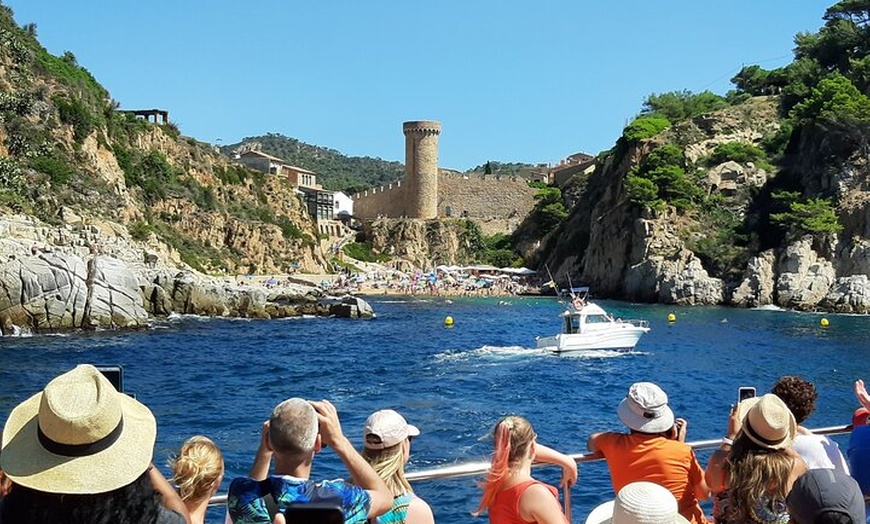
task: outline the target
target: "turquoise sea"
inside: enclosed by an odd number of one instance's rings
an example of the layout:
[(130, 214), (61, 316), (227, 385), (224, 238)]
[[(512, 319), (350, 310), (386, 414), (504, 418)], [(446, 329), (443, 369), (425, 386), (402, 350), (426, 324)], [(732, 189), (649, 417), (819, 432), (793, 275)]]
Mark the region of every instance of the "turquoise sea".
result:
[[(49, 379), (81, 362), (123, 365), (127, 390), (151, 408), (159, 421), (155, 462), (167, 473), (166, 460), (188, 435), (205, 434), (215, 440), (225, 453), (227, 471), (224, 490), (233, 476), (247, 473), (259, 438), (260, 425), (275, 404), (290, 396), (331, 400), (338, 407), (344, 429), (354, 443), (361, 444), (362, 423), (371, 411), (387, 407), (397, 409), (423, 432), (414, 442), (408, 471), (487, 459), (492, 447), (488, 435), (494, 423), (504, 414), (521, 414), (532, 420), (541, 442), (568, 453), (584, 452), (586, 436), (595, 431), (622, 429), (614, 410), (632, 381), (657, 381), (669, 394), (674, 413), (689, 420), (689, 441), (720, 438), (739, 386), (749, 385), (765, 393), (780, 375), (797, 374), (814, 381), (821, 392), (818, 410), (806, 424), (813, 427), (847, 424), (856, 405), (851, 386), (856, 378), (870, 379), (870, 317), (702, 307), (683, 308), (604, 301), (598, 303), (618, 317), (649, 319), (652, 328), (633, 352), (557, 356), (534, 351), (534, 337), (558, 331), (561, 307), (554, 298), (464, 299), (383, 297), (368, 298), (379, 317), (370, 321), (311, 318), (266, 321), (181, 317), (159, 322), (149, 331), (107, 332), (0, 339), (0, 417), (4, 421), (12, 407), (40, 389)], [(415, 491), (431, 504), (438, 523), (487, 522), (470, 516), (480, 496), (473, 478), (416, 482)], [(581, 465), (579, 484), (572, 490), (573, 522), (582, 523), (592, 507), (613, 495), (605, 466), (598, 463)], [(341, 463), (327, 449), (315, 461), (315, 477), (343, 477)], [(535, 470), (538, 477), (556, 484), (560, 472), (552, 467)], [(222, 522), (223, 508), (210, 510), (209, 522)], [(445, 316), (454, 317), (454, 327), (444, 327)], [(827, 329), (819, 327), (823, 316), (831, 323)], [(671, 311), (678, 317), (674, 324), (666, 322)], [(708, 454), (701, 452), (702, 466)]]

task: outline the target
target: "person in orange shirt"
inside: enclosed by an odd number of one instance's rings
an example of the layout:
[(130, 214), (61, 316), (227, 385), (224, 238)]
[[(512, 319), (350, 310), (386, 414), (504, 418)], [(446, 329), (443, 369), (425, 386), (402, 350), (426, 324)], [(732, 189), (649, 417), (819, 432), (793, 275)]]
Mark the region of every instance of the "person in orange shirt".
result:
[(685, 419), (675, 419), (672, 411), (669, 407), (667, 394), (656, 384), (648, 382), (638, 382), (630, 387), (627, 395), (618, 406), (617, 413), (620, 419), (630, 430), (628, 434), (611, 432), (595, 433), (588, 438), (587, 445), (589, 450), (604, 457), (610, 471), (614, 492), (618, 492), (626, 485), (636, 481), (647, 481), (661, 485), (671, 491), (677, 500), (680, 514), (694, 524), (705, 524), (707, 520), (699, 504), (699, 500), (706, 500), (711, 495), (704, 479), (704, 470), (699, 464), (692, 448), (685, 443), (687, 424)]

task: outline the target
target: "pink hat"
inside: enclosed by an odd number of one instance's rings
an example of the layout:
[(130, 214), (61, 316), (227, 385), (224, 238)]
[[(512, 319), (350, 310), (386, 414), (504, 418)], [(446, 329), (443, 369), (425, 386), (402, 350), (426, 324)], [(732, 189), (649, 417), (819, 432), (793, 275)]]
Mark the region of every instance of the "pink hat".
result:
[(376, 412), (369, 416), (365, 423), (363, 435), (365, 444), (365, 448), (378, 450), (388, 448), (403, 442), (406, 438), (416, 436), (420, 434), (420, 430), (416, 427), (407, 423), (404, 417), (395, 411), (390, 409), (384, 409)]

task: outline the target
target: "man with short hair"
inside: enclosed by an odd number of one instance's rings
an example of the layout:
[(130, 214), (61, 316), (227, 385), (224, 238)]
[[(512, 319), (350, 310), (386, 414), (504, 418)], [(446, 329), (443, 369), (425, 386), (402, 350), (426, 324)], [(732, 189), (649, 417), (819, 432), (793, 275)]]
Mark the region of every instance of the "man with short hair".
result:
[(782, 400), (792, 413), (797, 423), (797, 434), (791, 447), (804, 459), (808, 469), (835, 469), (849, 475), (849, 467), (839, 448), (838, 444), (826, 436), (814, 434), (803, 426), (805, 420), (815, 411), (818, 392), (813, 383), (797, 376), (783, 376), (778, 379), (771, 392)]
[(699, 464), (692, 448), (685, 443), (687, 423), (684, 419), (675, 419), (672, 411), (669, 407), (667, 394), (656, 384), (648, 382), (638, 382), (630, 387), (627, 395), (618, 406), (617, 413), (620, 419), (630, 430), (629, 434), (610, 432), (592, 434), (587, 441), (587, 449), (604, 457), (610, 471), (614, 492), (618, 493), (624, 486), (637, 481), (648, 481), (664, 486), (673, 494), (677, 501), (680, 514), (694, 524), (703, 524), (707, 522), (698, 502), (709, 498), (709, 491), (704, 479), (704, 471)]
[[(237, 524), (271, 524), (277, 513), (294, 503), (313, 503), (333, 505), (341, 508), (346, 524), (362, 523), (388, 511), (392, 504), (392, 494), (378, 475), (343, 434), (336, 408), (328, 401), (308, 401), (298, 398), (292, 398), (282, 402), (275, 407), (269, 420), (264, 423), (262, 437), (249, 478), (242, 477), (234, 479), (230, 485), (228, 497), (228, 521)], [(338, 454), (351, 476), (353, 483), (342, 480), (313, 481), (309, 479), (315, 454), (325, 446), (330, 447)], [(274, 475), (269, 476), (269, 466), (274, 460)]]

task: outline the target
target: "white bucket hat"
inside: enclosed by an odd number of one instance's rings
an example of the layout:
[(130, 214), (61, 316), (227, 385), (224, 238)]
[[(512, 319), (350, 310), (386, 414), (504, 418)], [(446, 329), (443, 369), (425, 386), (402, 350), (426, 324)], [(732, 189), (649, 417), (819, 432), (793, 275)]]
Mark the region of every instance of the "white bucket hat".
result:
[(614, 500), (603, 503), (594, 509), (586, 519), (585, 524), (688, 524), (688, 520), (679, 514), (677, 501), (672, 493), (662, 486), (651, 482), (641, 481), (628, 484), (621, 489)]
[(93, 365), (83, 364), (51, 380), (42, 391), (27, 399), (12, 410), (3, 429), (0, 467), (14, 483), (39, 491), (60, 494), (100, 494), (129, 485), (146, 471), (151, 463), (156, 435), (156, 420), (148, 408), (132, 398), (119, 392)]
[(638, 382), (631, 386), (626, 397), (618, 406), (617, 413), (621, 421), (629, 428), (642, 433), (660, 433), (670, 430), (674, 424), (674, 416), (672, 411), (669, 407), (667, 394), (656, 384), (649, 382)]

